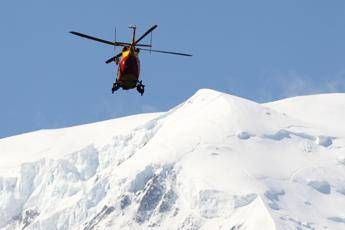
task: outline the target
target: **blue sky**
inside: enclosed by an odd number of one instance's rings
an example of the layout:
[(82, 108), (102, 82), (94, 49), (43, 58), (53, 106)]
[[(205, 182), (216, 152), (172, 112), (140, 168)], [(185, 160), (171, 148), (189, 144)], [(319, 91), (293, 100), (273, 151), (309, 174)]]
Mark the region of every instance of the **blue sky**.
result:
[[(261, 102), (299, 95), (330, 92), (345, 92), (345, 1), (339, 0), (326, 1), (322, 0), (204, 1), (157, 1), (131, 1), (132, 6), (126, 1), (87, 1), (75, 0), (45, 1), (41, 0), (25, 1), (0, 1), (0, 23), (1, 27), (0, 46), (0, 102), (1, 106), (0, 121), (0, 138), (39, 129), (56, 128), (97, 121), (137, 113), (166, 110), (188, 98), (201, 88), (210, 88)], [(130, 39), (130, 31), (126, 28), (130, 24), (137, 24), (138, 33), (143, 33), (150, 25), (159, 24), (153, 35), (154, 48), (193, 53), (193, 58), (156, 54), (141, 53), (142, 79), (147, 88), (143, 98), (135, 91), (121, 91), (112, 96), (110, 91), (116, 72), (115, 65), (107, 65), (103, 62), (115, 52), (112, 47), (72, 36), (67, 31), (74, 30), (111, 40), (114, 36), (114, 27), (117, 26), (117, 39), (125, 41)]]

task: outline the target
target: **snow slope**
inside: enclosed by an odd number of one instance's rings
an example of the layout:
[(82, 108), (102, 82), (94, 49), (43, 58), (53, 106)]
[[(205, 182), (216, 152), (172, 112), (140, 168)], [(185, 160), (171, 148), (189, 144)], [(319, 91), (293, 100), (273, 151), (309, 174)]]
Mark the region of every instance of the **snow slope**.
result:
[(331, 132), (338, 131), (338, 133), (344, 136), (345, 134), (345, 126), (341, 124), (345, 117), (345, 94), (337, 94), (324, 94), (308, 96), (301, 96), (278, 101), (266, 104), (267, 106), (280, 112), (285, 113), (292, 117), (302, 120), (315, 126), (324, 129), (328, 130)]
[(82, 126), (53, 130), (46, 130), (0, 139), (0, 228), (7, 229), (224, 229), (345, 229), (345, 127), (343, 123), (345, 98), (344, 94), (319, 95), (296, 98), (265, 104), (260, 104), (234, 96), (210, 90), (199, 90), (195, 95), (180, 105), (165, 113), (147, 114), (128, 117)]

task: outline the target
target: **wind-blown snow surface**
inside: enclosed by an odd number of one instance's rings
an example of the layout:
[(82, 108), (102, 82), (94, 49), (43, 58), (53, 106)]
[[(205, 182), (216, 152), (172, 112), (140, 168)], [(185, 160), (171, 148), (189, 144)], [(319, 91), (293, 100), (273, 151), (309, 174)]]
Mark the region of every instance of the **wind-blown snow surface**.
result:
[(318, 95), (294, 98), (266, 104), (261, 104), (212, 90), (199, 90), (193, 97), (168, 112), (133, 116), (87, 125), (55, 130), (45, 130), (7, 138), (0, 140), (0, 228), (7, 229), (229, 229), (345, 229), (345, 126), (343, 120), (345, 116), (345, 94)]

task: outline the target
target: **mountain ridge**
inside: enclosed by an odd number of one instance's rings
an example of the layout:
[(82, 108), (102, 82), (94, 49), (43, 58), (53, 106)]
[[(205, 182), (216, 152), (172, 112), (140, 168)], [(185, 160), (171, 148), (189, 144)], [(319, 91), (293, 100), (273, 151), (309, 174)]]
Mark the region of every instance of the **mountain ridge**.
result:
[[(40, 132), (0, 140), (0, 228), (12, 229), (115, 229), (149, 228), (154, 229), (258, 229), (304, 229), (321, 228), (340, 229), (345, 225), (343, 208), (345, 203), (345, 156), (342, 150), (345, 146), (342, 127), (322, 127), (319, 122), (308, 122), (308, 115), (293, 116), (288, 108), (299, 102), (275, 103), (260, 104), (234, 96), (207, 89), (203, 89), (184, 102), (167, 112), (127, 117), (101, 123), (49, 131), (52, 135), (45, 145)], [(35, 160), (29, 161), (25, 158), (19, 163), (14, 160), (25, 152), (35, 155)], [(331, 96), (337, 107), (343, 95)], [(19, 147), (28, 137), (27, 146)], [(11, 169), (6, 168), (6, 162), (13, 165)], [(80, 134), (79, 139), (74, 139), (76, 134)], [(338, 113), (343, 113), (341, 106)]]

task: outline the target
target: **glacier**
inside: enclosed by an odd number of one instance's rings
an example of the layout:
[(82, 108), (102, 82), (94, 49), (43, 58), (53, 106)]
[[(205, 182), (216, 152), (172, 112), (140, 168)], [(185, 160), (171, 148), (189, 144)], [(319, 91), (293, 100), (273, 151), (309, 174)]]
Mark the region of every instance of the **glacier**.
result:
[(201, 89), (186, 101), (166, 112), (142, 114), (89, 124), (53, 130), (42, 130), (0, 139), (0, 229), (159, 229), (266, 229), (345, 229), (345, 103), (345, 94), (325, 94), (295, 97), (263, 104), (209, 89)]

